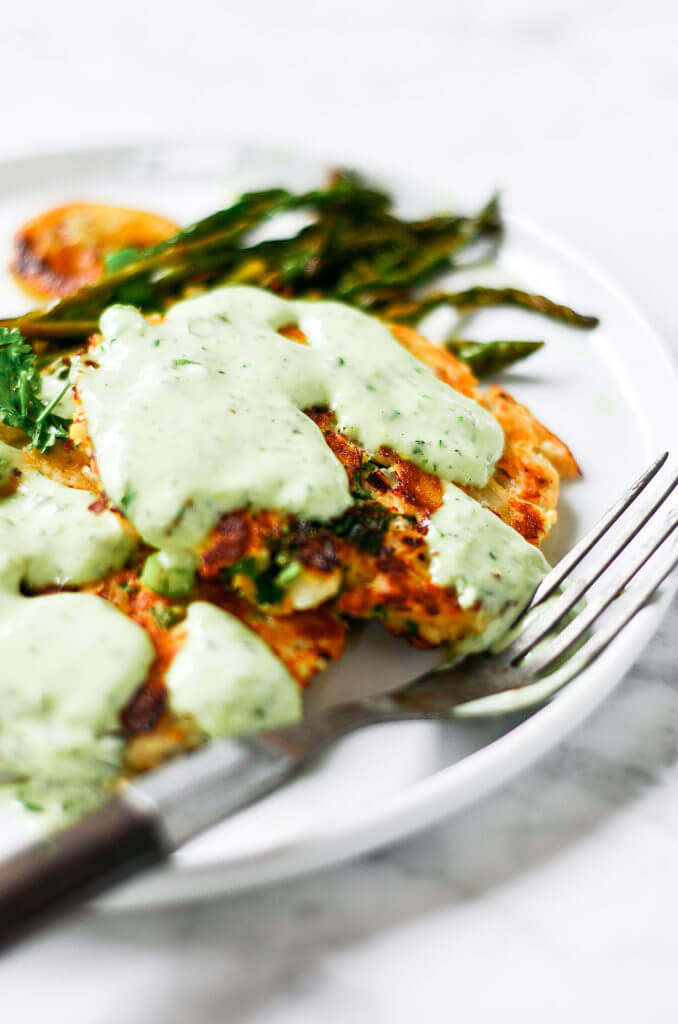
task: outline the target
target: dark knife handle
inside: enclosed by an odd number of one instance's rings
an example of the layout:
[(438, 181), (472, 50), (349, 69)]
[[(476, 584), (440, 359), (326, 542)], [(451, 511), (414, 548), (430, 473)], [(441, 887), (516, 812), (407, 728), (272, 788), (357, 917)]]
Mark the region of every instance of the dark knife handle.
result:
[(130, 803), (117, 797), (89, 816), (49, 838), (22, 850), (9, 859), (0, 863), (0, 949), (4, 949), (44, 924), (142, 869), (162, 861), (166, 852), (153, 816), (139, 811)]

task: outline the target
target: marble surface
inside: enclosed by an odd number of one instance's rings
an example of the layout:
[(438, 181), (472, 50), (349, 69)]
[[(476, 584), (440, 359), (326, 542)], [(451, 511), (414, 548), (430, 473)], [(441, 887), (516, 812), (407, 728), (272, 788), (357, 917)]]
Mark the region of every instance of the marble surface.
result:
[[(674, 1019), (678, 842), (678, 608), (674, 608), (651, 647), (610, 700), (566, 742), (510, 785), (481, 803), (413, 840), (348, 865), (294, 883), (191, 907), (124, 915), (85, 914), (0, 961), (2, 1020), (131, 1024), (291, 1024), (435, 1021), (538, 1021)], [(216, 1), (95, 4), (29, 1), (5, 6), (0, 41), (4, 91), (0, 157), (68, 146), (166, 137), (239, 139), (298, 147), (357, 163), (398, 167), (437, 179), (503, 186), (517, 208), (586, 251), (634, 295), (666, 337), (675, 340), (676, 206), (678, 67), (674, 58), (678, 16), (673, 2), (610, 0), (388, 2), (264, 0), (236, 7)]]

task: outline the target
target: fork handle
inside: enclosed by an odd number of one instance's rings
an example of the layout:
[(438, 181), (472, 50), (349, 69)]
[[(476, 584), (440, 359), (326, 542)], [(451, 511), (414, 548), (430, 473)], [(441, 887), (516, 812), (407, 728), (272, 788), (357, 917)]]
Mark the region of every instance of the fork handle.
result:
[(127, 789), (98, 810), (51, 837), (26, 848), (0, 864), (0, 951), (116, 884), (166, 859), (172, 851), (193, 835), (271, 792), (288, 778), (305, 757), (267, 748), (253, 740), (219, 741), (157, 771)]
[(411, 716), (411, 712), (401, 715), (388, 698), (373, 698), (328, 708), (302, 722), (241, 739), (218, 740), (141, 778), (101, 808), (47, 840), (27, 848), (0, 864), (0, 950), (122, 881), (166, 859), (170, 853), (197, 834), (265, 796), (287, 781), (310, 757), (348, 731), (373, 722)]

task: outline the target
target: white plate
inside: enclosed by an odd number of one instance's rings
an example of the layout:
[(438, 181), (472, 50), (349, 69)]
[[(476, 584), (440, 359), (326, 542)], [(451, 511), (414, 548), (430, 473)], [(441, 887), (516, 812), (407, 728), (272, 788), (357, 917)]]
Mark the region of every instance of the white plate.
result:
[[(169, 866), (119, 890), (106, 904), (120, 906), (184, 900), (266, 883), (328, 865), (405, 836), (470, 803), (502, 783), (560, 740), (609, 694), (652, 636), (669, 604), (673, 587), (668, 584), (649, 608), (645, 608), (611, 650), (548, 705), (524, 720), (393, 725), (355, 734), (336, 746), (315, 768), (286, 789), (194, 841), (173, 858)], [(502, 381), (568, 443), (583, 467), (583, 480), (563, 487), (560, 521), (546, 548), (552, 559), (564, 552), (651, 459), (666, 448), (678, 449), (677, 375), (669, 355), (648, 324), (620, 293), (581, 259), (518, 218), (509, 209), (507, 238), (502, 255), (502, 269), (490, 272), (487, 282), (519, 283), (603, 318), (596, 332), (578, 332), (525, 313), (502, 310), (484, 314), (474, 336), (545, 337), (546, 347)], [(6, 266), (12, 232), (25, 219), (50, 204), (82, 197), (143, 206), (185, 222), (222, 205), (241, 189), (280, 184), (301, 187), (319, 182), (323, 169), (316, 161), (258, 149), (151, 146), (52, 155), (0, 164), (0, 266)], [(428, 212), (440, 202), (428, 189), (387, 180), (406, 204)], [(0, 310), (4, 316), (28, 308), (24, 298), (6, 274), (0, 278)], [(20, 831), (5, 817), (0, 835), (0, 855), (15, 842)]]

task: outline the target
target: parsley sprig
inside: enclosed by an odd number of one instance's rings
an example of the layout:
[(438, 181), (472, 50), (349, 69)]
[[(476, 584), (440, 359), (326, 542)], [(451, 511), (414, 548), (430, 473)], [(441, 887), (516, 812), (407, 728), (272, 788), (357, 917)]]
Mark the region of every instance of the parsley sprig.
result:
[(68, 381), (62, 391), (46, 405), (41, 398), (41, 379), (36, 367), (35, 354), (18, 329), (0, 328), (0, 419), (9, 426), (21, 429), (28, 437), (32, 445), (42, 452), (53, 445), (56, 440), (67, 436), (69, 421), (55, 413), (54, 409), (70, 386)]

